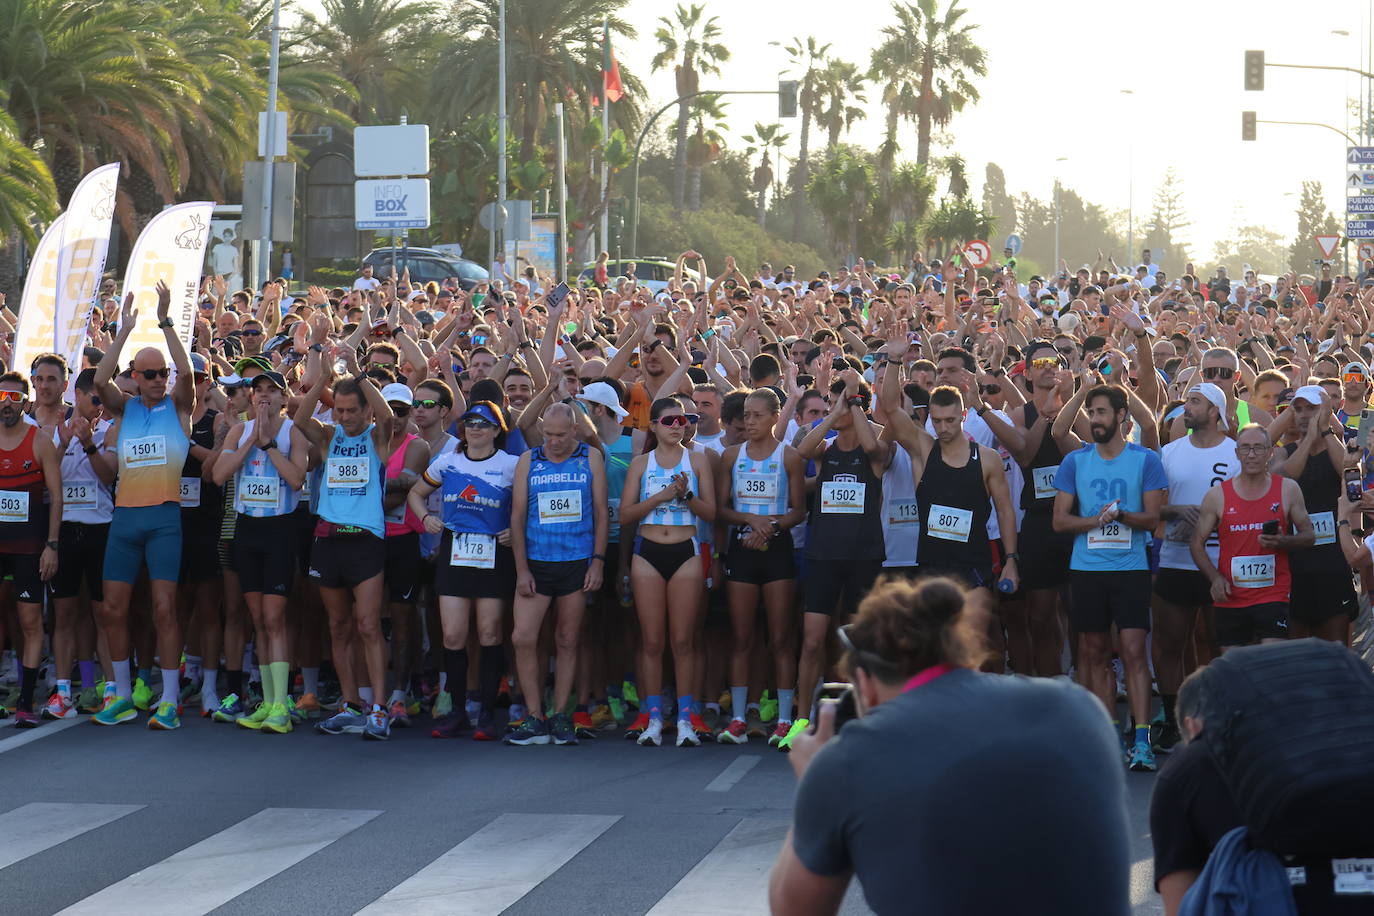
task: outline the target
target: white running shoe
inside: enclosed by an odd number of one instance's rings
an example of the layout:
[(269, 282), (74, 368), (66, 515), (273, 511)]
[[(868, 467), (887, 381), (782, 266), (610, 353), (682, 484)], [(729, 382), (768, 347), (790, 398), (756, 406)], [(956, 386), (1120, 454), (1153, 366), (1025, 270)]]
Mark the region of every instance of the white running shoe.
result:
[(648, 725), (640, 735), (637, 744), (646, 746), (651, 744), (654, 746), (661, 746), (662, 740), (662, 720), (650, 718)]

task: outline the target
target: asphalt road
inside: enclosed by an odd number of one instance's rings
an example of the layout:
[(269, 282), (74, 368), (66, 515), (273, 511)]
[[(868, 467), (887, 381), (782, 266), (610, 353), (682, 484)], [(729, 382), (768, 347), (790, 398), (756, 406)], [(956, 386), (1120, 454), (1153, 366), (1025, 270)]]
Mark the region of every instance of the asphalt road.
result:
[[(7, 789), (0, 813), (0, 914), (98, 913), (104, 916), (207, 913), (414, 914), (766, 914), (766, 876), (787, 827), (795, 784), (785, 756), (754, 742), (746, 747), (638, 748), (614, 732), (576, 747), (514, 747), (429, 739), (427, 729), (394, 730), (390, 743), (365, 742), (356, 736), (324, 737), (303, 729), (283, 737), (257, 734), (200, 719), (192, 710), (177, 733), (156, 733), (134, 725), (101, 730), (82, 718), (25, 732), (0, 726), (0, 771)], [(1147, 809), (1153, 776), (1128, 773), (1132, 822), (1132, 901), (1136, 916), (1162, 913), (1152, 889)], [(867, 913), (858, 887), (852, 887), (844, 913)]]

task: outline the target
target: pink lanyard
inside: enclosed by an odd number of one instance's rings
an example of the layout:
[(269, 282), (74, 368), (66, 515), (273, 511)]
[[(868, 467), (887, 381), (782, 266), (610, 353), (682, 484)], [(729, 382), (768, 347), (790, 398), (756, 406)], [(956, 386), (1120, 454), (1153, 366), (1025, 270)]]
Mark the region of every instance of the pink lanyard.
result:
[(956, 666), (942, 663), (920, 671), (907, 682), (903, 690), (904, 693), (914, 690), (944, 675), (956, 670)]

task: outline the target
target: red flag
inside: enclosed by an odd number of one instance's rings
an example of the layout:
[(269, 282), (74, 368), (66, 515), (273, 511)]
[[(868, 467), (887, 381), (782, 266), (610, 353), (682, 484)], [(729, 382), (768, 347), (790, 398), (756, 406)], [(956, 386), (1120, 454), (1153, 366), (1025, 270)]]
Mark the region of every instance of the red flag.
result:
[(603, 40), (603, 89), (606, 100), (610, 103), (618, 102), (624, 95), (619, 68), (611, 47), (608, 24), (604, 27)]

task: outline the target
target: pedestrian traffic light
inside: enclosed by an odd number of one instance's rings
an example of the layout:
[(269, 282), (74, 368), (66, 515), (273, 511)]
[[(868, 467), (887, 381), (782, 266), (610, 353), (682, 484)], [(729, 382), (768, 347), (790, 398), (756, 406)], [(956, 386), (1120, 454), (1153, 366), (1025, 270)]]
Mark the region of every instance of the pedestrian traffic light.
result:
[(1253, 111), (1242, 111), (1242, 141), (1256, 141), (1256, 113)]
[(798, 80), (780, 80), (778, 84), (778, 118), (796, 118), (797, 112)]
[(1265, 51), (1261, 50), (1247, 50), (1245, 54), (1244, 67), (1244, 89), (1251, 91), (1264, 90)]

